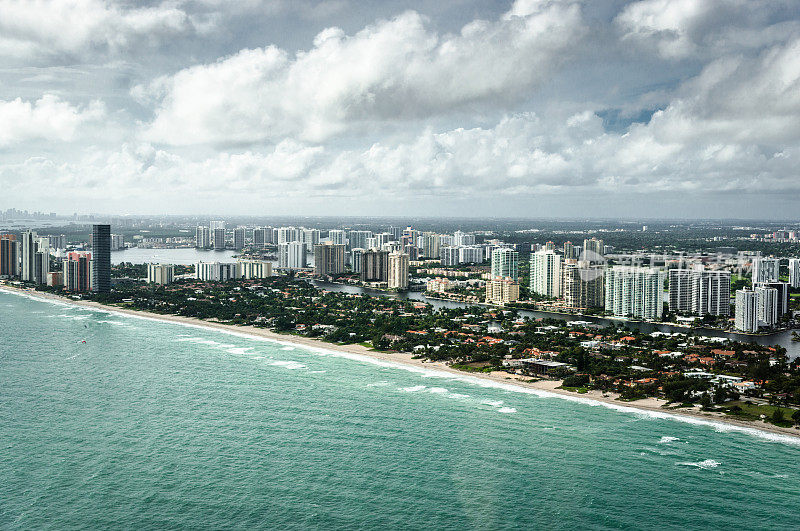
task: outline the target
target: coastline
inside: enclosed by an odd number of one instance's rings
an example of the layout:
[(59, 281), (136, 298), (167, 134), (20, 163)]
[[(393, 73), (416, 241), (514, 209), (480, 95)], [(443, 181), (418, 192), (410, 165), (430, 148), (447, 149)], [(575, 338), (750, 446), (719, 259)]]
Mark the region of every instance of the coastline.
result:
[(598, 405), (630, 413), (645, 413), (662, 418), (670, 418), (689, 423), (710, 425), (719, 431), (739, 431), (757, 435), (770, 434), (793, 438), (795, 444), (800, 443), (800, 431), (796, 428), (784, 428), (762, 421), (749, 421), (730, 418), (722, 413), (703, 412), (698, 409), (690, 410), (678, 410), (664, 409), (665, 399), (649, 398), (628, 402), (618, 401), (614, 393), (604, 393), (594, 390), (581, 394), (557, 388), (561, 382), (551, 380), (527, 381), (522, 377), (501, 371), (486, 373), (469, 373), (455, 369), (442, 362), (414, 359), (410, 353), (376, 351), (357, 344), (337, 344), (289, 334), (279, 334), (263, 328), (227, 324), (187, 317), (120, 308), (91, 301), (76, 300), (33, 290), (0, 285), (0, 290), (39, 299), (78, 306), (140, 318), (209, 329), (249, 336), (281, 343), (295, 345), (314, 350), (324, 350), (348, 356), (354, 359), (372, 360), (417, 371), (435, 371), (448, 374), (461, 380), (482, 385), (533, 393), (542, 396), (552, 396), (593, 405)]

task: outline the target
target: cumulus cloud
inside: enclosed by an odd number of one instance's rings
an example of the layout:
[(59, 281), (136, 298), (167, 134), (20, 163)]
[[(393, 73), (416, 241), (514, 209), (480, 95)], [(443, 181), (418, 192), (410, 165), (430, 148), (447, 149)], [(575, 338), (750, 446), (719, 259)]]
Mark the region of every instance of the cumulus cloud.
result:
[(579, 4), (568, 1), (520, 1), (498, 21), (477, 20), (465, 25), (457, 35), (440, 35), (430, 29), (426, 18), (413, 11), (376, 23), (348, 37), (340, 28), (328, 28), (316, 35), (312, 49), (292, 55), (274, 46), (244, 50), (215, 63), (191, 67), (133, 91), (138, 98), (155, 97), (158, 104), (155, 118), (145, 131), (147, 140), (169, 144), (256, 142), (291, 137), (309, 141), (322, 141), (350, 129), (373, 124), (449, 113), (470, 104), (518, 102), (529, 95), (532, 88), (546, 80), (568, 55), (584, 31)]
[(128, 48), (134, 44), (145, 44), (159, 41), (163, 38), (188, 32), (193, 30), (193, 22), (189, 15), (181, 9), (167, 2), (150, 7), (134, 8), (105, 0), (0, 0), (0, 52), (2, 56), (20, 59), (61, 54), (78, 55), (94, 51), (115, 51)]
[(641, 0), (627, 5), (614, 19), (625, 40), (652, 49), (667, 59), (704, 58), (716, 56), (720, 54), (758, 48), (779, 43), (798, 34), (800, 25), (796, 19), (797, 4), (792, 0)]
[(30, 140), (40, 139), (68, 141), (74, 138), (82, 125), (99, 120), (105, 116), (105, 106), (98, 100), (83, 108), (74, 106), (61, 100), (57, 95), (47, 94), (33, 102), (23, 100), (19, 98), (9, 101), (0, 100), (0, 146), (6, 146)]

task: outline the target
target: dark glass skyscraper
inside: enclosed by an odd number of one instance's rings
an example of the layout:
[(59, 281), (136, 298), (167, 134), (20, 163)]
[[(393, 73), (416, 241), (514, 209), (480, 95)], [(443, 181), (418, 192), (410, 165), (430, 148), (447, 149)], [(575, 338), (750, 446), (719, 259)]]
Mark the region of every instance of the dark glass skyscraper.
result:
[(111, 236), (110, 225), (104, 224), (93, 225), (92, 240), (92, 255), (93, 259), (92, 280), (93, 290), (97, 292), (106, 293), (110, 291), (111, 281)]

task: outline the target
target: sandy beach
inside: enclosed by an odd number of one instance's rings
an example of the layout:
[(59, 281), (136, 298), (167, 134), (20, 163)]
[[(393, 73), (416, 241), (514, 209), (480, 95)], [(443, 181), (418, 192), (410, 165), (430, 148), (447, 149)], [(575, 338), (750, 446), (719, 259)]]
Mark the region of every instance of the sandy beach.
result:
[(410, 353), (374, 351), (361, 345), (351, 344), (346, 345), (331, 343), (289, 334), (279, 334), (259, 327), (231, 325), (180, 316), (159, 314), (104, 305), (96, 302), (78, 300), (0, 284), (0, 290), (21, 294), (45, 300), (50, 300), (122, 314), (243, 334), (301, 346), (311, 349), (322, 349), (420, 369), (445, 372), (464, 380), (470, 380), (498, 386), (513, 386), (534, 391), (538, 394), (550, 394), (577, 401), (594, 403), (622, 411), (643, 412), (661, 417), (671, 416), (679, 420), (692, 423), (714, 424), (719, 430), (745, 431), (754, 430), (800, 438), (800, 429), (779, 427), (762, 421), (748, 421), (733, 419), (723, 413), (702, 411), (698, 408), (675, 410), (664, 408), (666, 400), (650, 398), (629, 402), (618, 401), (616, 394), (591, 391), (581, 394), (557, 388), (562, 382), (553, 380), (530, 381), (525, 377), (500, 371), (488, 373), (469, 373), (455, 369), (442, 362), (425, 361), (413, 358)]

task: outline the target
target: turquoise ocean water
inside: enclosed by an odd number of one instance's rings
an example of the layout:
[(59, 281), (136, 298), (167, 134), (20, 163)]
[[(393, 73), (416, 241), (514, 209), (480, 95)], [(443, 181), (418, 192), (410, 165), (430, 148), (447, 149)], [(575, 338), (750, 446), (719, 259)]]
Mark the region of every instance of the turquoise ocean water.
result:
[(183, 326), (34, 300), (0, 291), (0, 529), (121, 527), (147, 529), (182, 528), (578, 528), (744, 528), (797, 529), (800, 524), (800, 445), (785, 437), (734, 431), (513, 390), (440, 373), (404, 369), (201, 328)]

